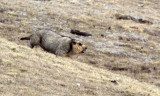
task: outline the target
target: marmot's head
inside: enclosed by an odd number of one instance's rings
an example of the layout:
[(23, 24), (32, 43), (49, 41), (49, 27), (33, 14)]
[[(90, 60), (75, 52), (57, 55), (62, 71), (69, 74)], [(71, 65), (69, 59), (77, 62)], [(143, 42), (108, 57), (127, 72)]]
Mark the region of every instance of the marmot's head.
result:
[(72, 55), (75, 54), (77, 54), (84, 53), (87, 48), (86, 46), (78, 41), (77, 42), (74, 38), (71, 43), (72, 47), (72, 52), (71, 50)]

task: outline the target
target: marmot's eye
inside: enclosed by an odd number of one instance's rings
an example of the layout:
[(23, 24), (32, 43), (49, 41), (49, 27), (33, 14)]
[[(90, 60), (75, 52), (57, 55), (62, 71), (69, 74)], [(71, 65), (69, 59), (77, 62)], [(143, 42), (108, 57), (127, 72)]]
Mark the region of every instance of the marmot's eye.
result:
[(77, 42), (73, 42), (74, 46), (76, 43)]
[(79, 46), (82, 46), (81, 42), (80, 44), (79, 42)]

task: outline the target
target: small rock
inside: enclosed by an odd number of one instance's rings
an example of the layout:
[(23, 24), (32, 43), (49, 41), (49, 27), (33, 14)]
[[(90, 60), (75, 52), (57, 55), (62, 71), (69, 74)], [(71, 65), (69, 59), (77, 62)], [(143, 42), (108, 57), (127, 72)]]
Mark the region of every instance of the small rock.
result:
[(76, 83), (77, 86), (80, 87), (80, 83)]
[(111, 27), (108, 27), (108, 30), (111, 30)]
[(106, 91), (108, 91), (108, 88), (105, 88)]
[(110, 82), (115, 83), (113, 84), (118, 84), (116, 80), (111, 80)]
[(101, 37), (104, 37), (104, 34), (101, 34)]
[(152, 47), (148, 47), (152, 50), (155, 48)]

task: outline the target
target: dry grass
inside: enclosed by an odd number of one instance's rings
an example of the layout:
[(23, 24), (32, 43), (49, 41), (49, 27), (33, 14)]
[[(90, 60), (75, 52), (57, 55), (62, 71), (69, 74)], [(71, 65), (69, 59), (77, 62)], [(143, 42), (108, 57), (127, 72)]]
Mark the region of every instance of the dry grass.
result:
[[(5, 44), (3, 43), (5, 47), (1, 46), (1, 53), (4, 52), (1, 56), (3, 62), (1, 71), (5, 72), (0, 75), (5, 78), (9, 78), (9, 81), (2, 80), (0, 84), (10, 86), (10, 89), (4, 87), (2, 95), (13, 95), (18, 94), (16, 90), (21, 90), (19, 94), (25, 93), (29, 95), (38, 95), (40, 91), (44, 94), (53, 93), (61, 95), (73, 95), (77, 94), (92, 95), (115, 95), (119, 96), (118, 94), (130, 96), (135, 95), (143, 95), (148, 93), (142, 92), (145, 90), (150, 91), (142, 86), (139, 81), (144, 82), (150, 87), (153, 86), (159, 89), (160, 85), (160, 75), (159, 77), (160, 69), (160, 36), (160, 12), (159, 8), (160, 3), (159, 0), (135, 0), (134, 2), (130, 0), (97, 0), (99, 1), (91, 0), (42, 0), (0, 0), (0, 36), (19, 45), (28, 45), (28, 42), (19, 41), (20, 37), (29, 35), (31, 32), (35, 31), (39, 28), (47, 28), (68, 36), (74, 37), (83, 42), (88, 46), (87, 53), (72, 57), (73, 61), (58, 57), (58, 59), (50, 54), (40, 51), (32, 50), (23, 46), (18, 46), (9, 42)], [(86, 71), (90, 69), (89, 65), (95, 66), (94, 70), (108, 72), (109, 78), (102, 72), (101, 76), (105, 75), (106, 80), (110, 80), (111, 74), (113, 79), (118, 77), (111, 72), (119, 74), (120, 78), (133, 78), (126, 82), (129, 82), (122, 86), (111, 84), (107, 81), (106, 83), (93, 83), (93, 81), (104, 81), (101, 79), (97, 79), (97, 75), (95, 76), (96, 80), (92, 78), (85, 82), (83, 88), (77, 87), (75, 78), (78, 78), (78, 82), (83, 83), (83, 77), (90, 75), (91, 71)], [(153, 24), (144, 24), (136, 22), (132, 20), (120, 20), (116, 19), (116, 14), (131, 16), (135, 18), (141, 18), (153, 22)], [(70, 29), (79, 29), (80, 31), (84, 31), (93, 35), (92, 37), (82, 37), (76, 36), (70, 33)], [(138, 88), (129, 89), (128, 83), (135, 79)], [(43, 80), (36, 79), (41, 77), (48, 78), (48, 80), (46, 85), (48, 89), (42, 86), (37, 88), (38, 85), (44, 84)], [(63, 76), (56, 77), (51, 75), (58, 72)], [(66, 72), (72, 73), (71, 70), (76, 74), (70, 75), (66, 75)], [(78, 71), (77, 67), (77, 66), (81, 64), (80, 68), (84, 70)], [(105, 90), (107, 84), (109, 84), (108, 90), (107, 94)], [(12, 90), (11, 94), (6, 92), (7, 90)], [(50, 69), (58, 65), (59, 67), (54, 68), (55, 70)], [(68, 78), (72, 78), (72, 82), (69, 82)], [(14, 91), (15, 83), (18, 86)], [(62, 86), (57, 89), (53, 86)], [(56, 65), (51, 66), (54, 61)], [(42, 71), (38, 72), (37, 73), (37, 68)], [(64, 90), (62, 94), (60, 92), (63, 88)], [(30, 82), (28, 85), (23, 82)], [(72, 92), (76, 88), (76, 93)], [(74, 82), (75, 86), (70, 85)], [(64, 62), (63, 62), (59, 59), (64, 59)], [(83, 62), (82, 64), (75, 61)], [(99, 86), (97, 90), (95, 86)], [(139, 88), (143, 90), (139, 92)], [(81, 71), (82, 71), (84, 76), (82, 76)], [(2, 40), (1, 41), (6, 42), (8, 41)], [(23, 62), (25, 66), (22, 67)], [(55, 83), (54, 80), (60, 84)], [(119, 82), (123, 85), (125, 83)], [(7, 50), (11, 50), (6, 53)], [(44, 70), (50, 70), (45, 72)], [(111, 70), (109, 72), (105, 70)], [(123, 77), (122, 75), (126, 76), (128, 77)], [(87, 82), (91, 82), (88, 85)], [(63, 66), (60, 67), (61, 63)], [(66, 64), (70, 66), (65, 66)], [(39, 82), (35, 84), (38, 80)], [(33, 57), (30, 55), (33, 54)], [(50, 89), (54, 88), (54, 90)]]
[[(96, 96), (117, 95), (119, 94), (123, 96), (125, 95), (127, 96), (134, 95), (138, 96), (139, 95), (145, 95), (149, 94), (151, 96), (156, 96), (160, 95), (160, 91), (158, 87), (142, 82), (132, 79), (129, 77), (124, 76), (112, 73), (112, 72), (105, 70), (93, 67), (84, 63), (81, 63), (71, 59), (61, 58), (63, 57), (57, 57), (54, 55), (43, 51), (38, 48), (36, 49), (32, 49), (19, 45), (7, 41), (3, 39), (0, 39), (0, 56), (1, 60), (0, 65), (0, 73), (1, 71), (0, 78), (1, 78), (0, 83), (0, 90), (1, 88), (0, 94), (6, 96), (23, 95), (21, 94), (30, 95), (56, 95), (60, 96), (64, 95), (85, 96), (94, 95)], [(115, 83), (109, 82), (112, 80), (116, 80), (118, 84), (113, 84)]]

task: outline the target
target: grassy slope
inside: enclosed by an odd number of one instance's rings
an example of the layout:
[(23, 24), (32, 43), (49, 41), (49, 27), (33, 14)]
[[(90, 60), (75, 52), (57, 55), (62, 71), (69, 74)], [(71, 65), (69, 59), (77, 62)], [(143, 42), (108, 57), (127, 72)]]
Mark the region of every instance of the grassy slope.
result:
[[(72, 74), (71, 70), (67, 70), (62, 66), (56, 70), (52, 70), (54, 73), (59, 72), (63, 76), (59, 76), (55, 84), (51, 77), (46, 77), (52, 75), (51, 69), (47, 74), (44, 70), (48, 70), (47, 68), (53, 68), (54, 66), (45, 65), (47, 59), (49, 59), (47, 53), (36, 53), (35, 50), (31, 50), (25, 47), (16, 48), (17, 45), (11, 46), (6, 43), (5, 47), (1, 46), (3, 54), (0, 55), (3, 60), (1, 72), (4, 79), (1, 79), (3, 91), (0, 91), (2, 93), (10, 90), (15, 94), (27, 92), (27, 94), (37, 92), (41, 92), (45, 94), (56, 91), (54, 94), (60, 94), (62, 89), (67, 89), (61, 94), (75, 94), (100, 95), (104, 94), (115, 95), (121, 94), (122, 95), (134, 94), (139, 95), (145, 94), (143, 90), (147, 90), (139, 83), (132, 88), (136, 91), (127, 88), (129, 82), (135, 79), (139, 81), (146, 82), (148, 86), (155, 86), (159, 88), (160, 84), (160, 60), (159, 56), (160, 52), (160, 34), (159, 36), (160, 28), (160, 19), (159, 0), (134, 0), (134, 2), (130, 0), (107, 0), (88, 0), (76, 2), (76, 0), (53, 0), (44, 2), (41, 0), (0, 0), (0, 37), (24, 46), (28, 43), (26, 42), (19, 41), (19, 37), (28, 35), (39, 28), (47, 28), (78, 39), (84, 42), (89, 47), (86, 53), (78, 56), (74, 56), (73, 59), (84, 63), (83, 68), (85, 75), (75, 71), (76, 66), (81, 65), (79, 63), (74, 66), (69, 63), (71, 69), (77, 73)], [(118, 81), (121, 85), (113, 85), (99, 77), (96, 77), (98, 73), (94, 73), (89, 69), (87, 64), (94, 65), (100, 69), (93, 68), (97, 70), (111, 70), (105, 74), (108, 74), (106, 80), (119, 80), (117, 76), (111, 76), (113, 72), (119, 74), (118, 76), (127, 76), (133, 78), (128, 81), (122, 80)], [(129, 15), (136, 18), (140, 18), (151, 21), (155, 24), (143, 24), (137, 23), (131, 20), (117, 20), (115, 17), (116, 14), (120, 14)], [(94, 36), (88, 38), (76, 36), (69, 33), (71, 28), (78, 29), (92, 34)], [(94, 78), (99, 78), (98, 81), (103, 81), (100, 83), (92, 83), (96, 79), (91, 78), (91, 80), (83, 81), (87, 73), (90, 77), (91, 73), (95, 75)], [(87, 85), (80, 88), (76, 85), (76, 80)], [(41, 69), (40, 74), (37, 72), (32, 72), (32, 68)], [(37, 88), (37, 86), (46, 83), (47, 89), (43, 87)], [(56, 64), (68, 64), (67, 62), (57, 61)], [(54, 86), (61, 86), (57, 89), (53, 90), (50, 89)], [(24, 70), (22, 65), (17, 66), (21, 62), (25, 63)], [(71, 86), (73, 82), (69, 82), (71, 77), (75, 85)], [(33, 55), (33, 58), (28, 51), (26, 50), (30, 50)], [(20, 73), (24, 73), (24, 77), (20, 77)], [(47, 62), (56, 62), (52, 59)], [(68, 72), (73, 75), (64, 75)], [(7, 89), (6, 84), (8, 87), (10, 83), (10, 89)], [(16, 93), (20, 88), (22, 91)], [(38, 75), (40, 79), (33, 75)], [(76, 93), (71, 92), (76, 89)], [(121, 86), (126, 82), (128, 84)], [(5, 78), (9, 78), (7, 82)], [(141, 87), (142, 91), (138, 91)], [(44, 63), (44, 68), (41, 67)], [(103, 77), (103, 74), (98, 75)], [(5, 51), (11, 53), (4, 53)], [(9, 55), (2, 56), (2, 55), (7, 54)], [(42, 61), (38, 59), (41, 57)], [(76, 79), (74, 78), (81, 78), (82, 79)], [(106, 86), (108, 91), (105, 90)], [(17, 50), (23, 50), (18, 52)], [(4, 56), (9, 56), (10, 58), (6, 57)], [(52, 58), (56, 58), (53, 55)], [(45, 78), (49, 78), (46, 81)], [(103, 84), (105, 82), (108, 84)]]
[[(65, 95), (71, 95), (80, 96), (84, 95), (87, 96), (92, 95), (101, 96), (112, 95), (123, 96), (128, 95), (126, 96), (134, 95), (138, 96), (150, 94), (148, 95), (152, 96), (160, 96), (160, 90), (156, 86), (144, 83), (138, 81), (122, 75), (115, 74), (106, 70), (96, 68), (86, 64), (78, 62), (73, 60), (60, 57), (56, 57), (55, 55), (45, 52), (39, 49), (31, 49), (27, 47), (15, 44), (7, 41), (3, 39), (0, 39), (0, 76), (0, 94), (5, 96), (20, 95), (24, 94), (27, 95), (38, 95), (42, 96), (47, 95), (56, 95), (60, 96)], [(112, 80), (116, 80), (119, 84), (114, 84), (109, 81)]]

